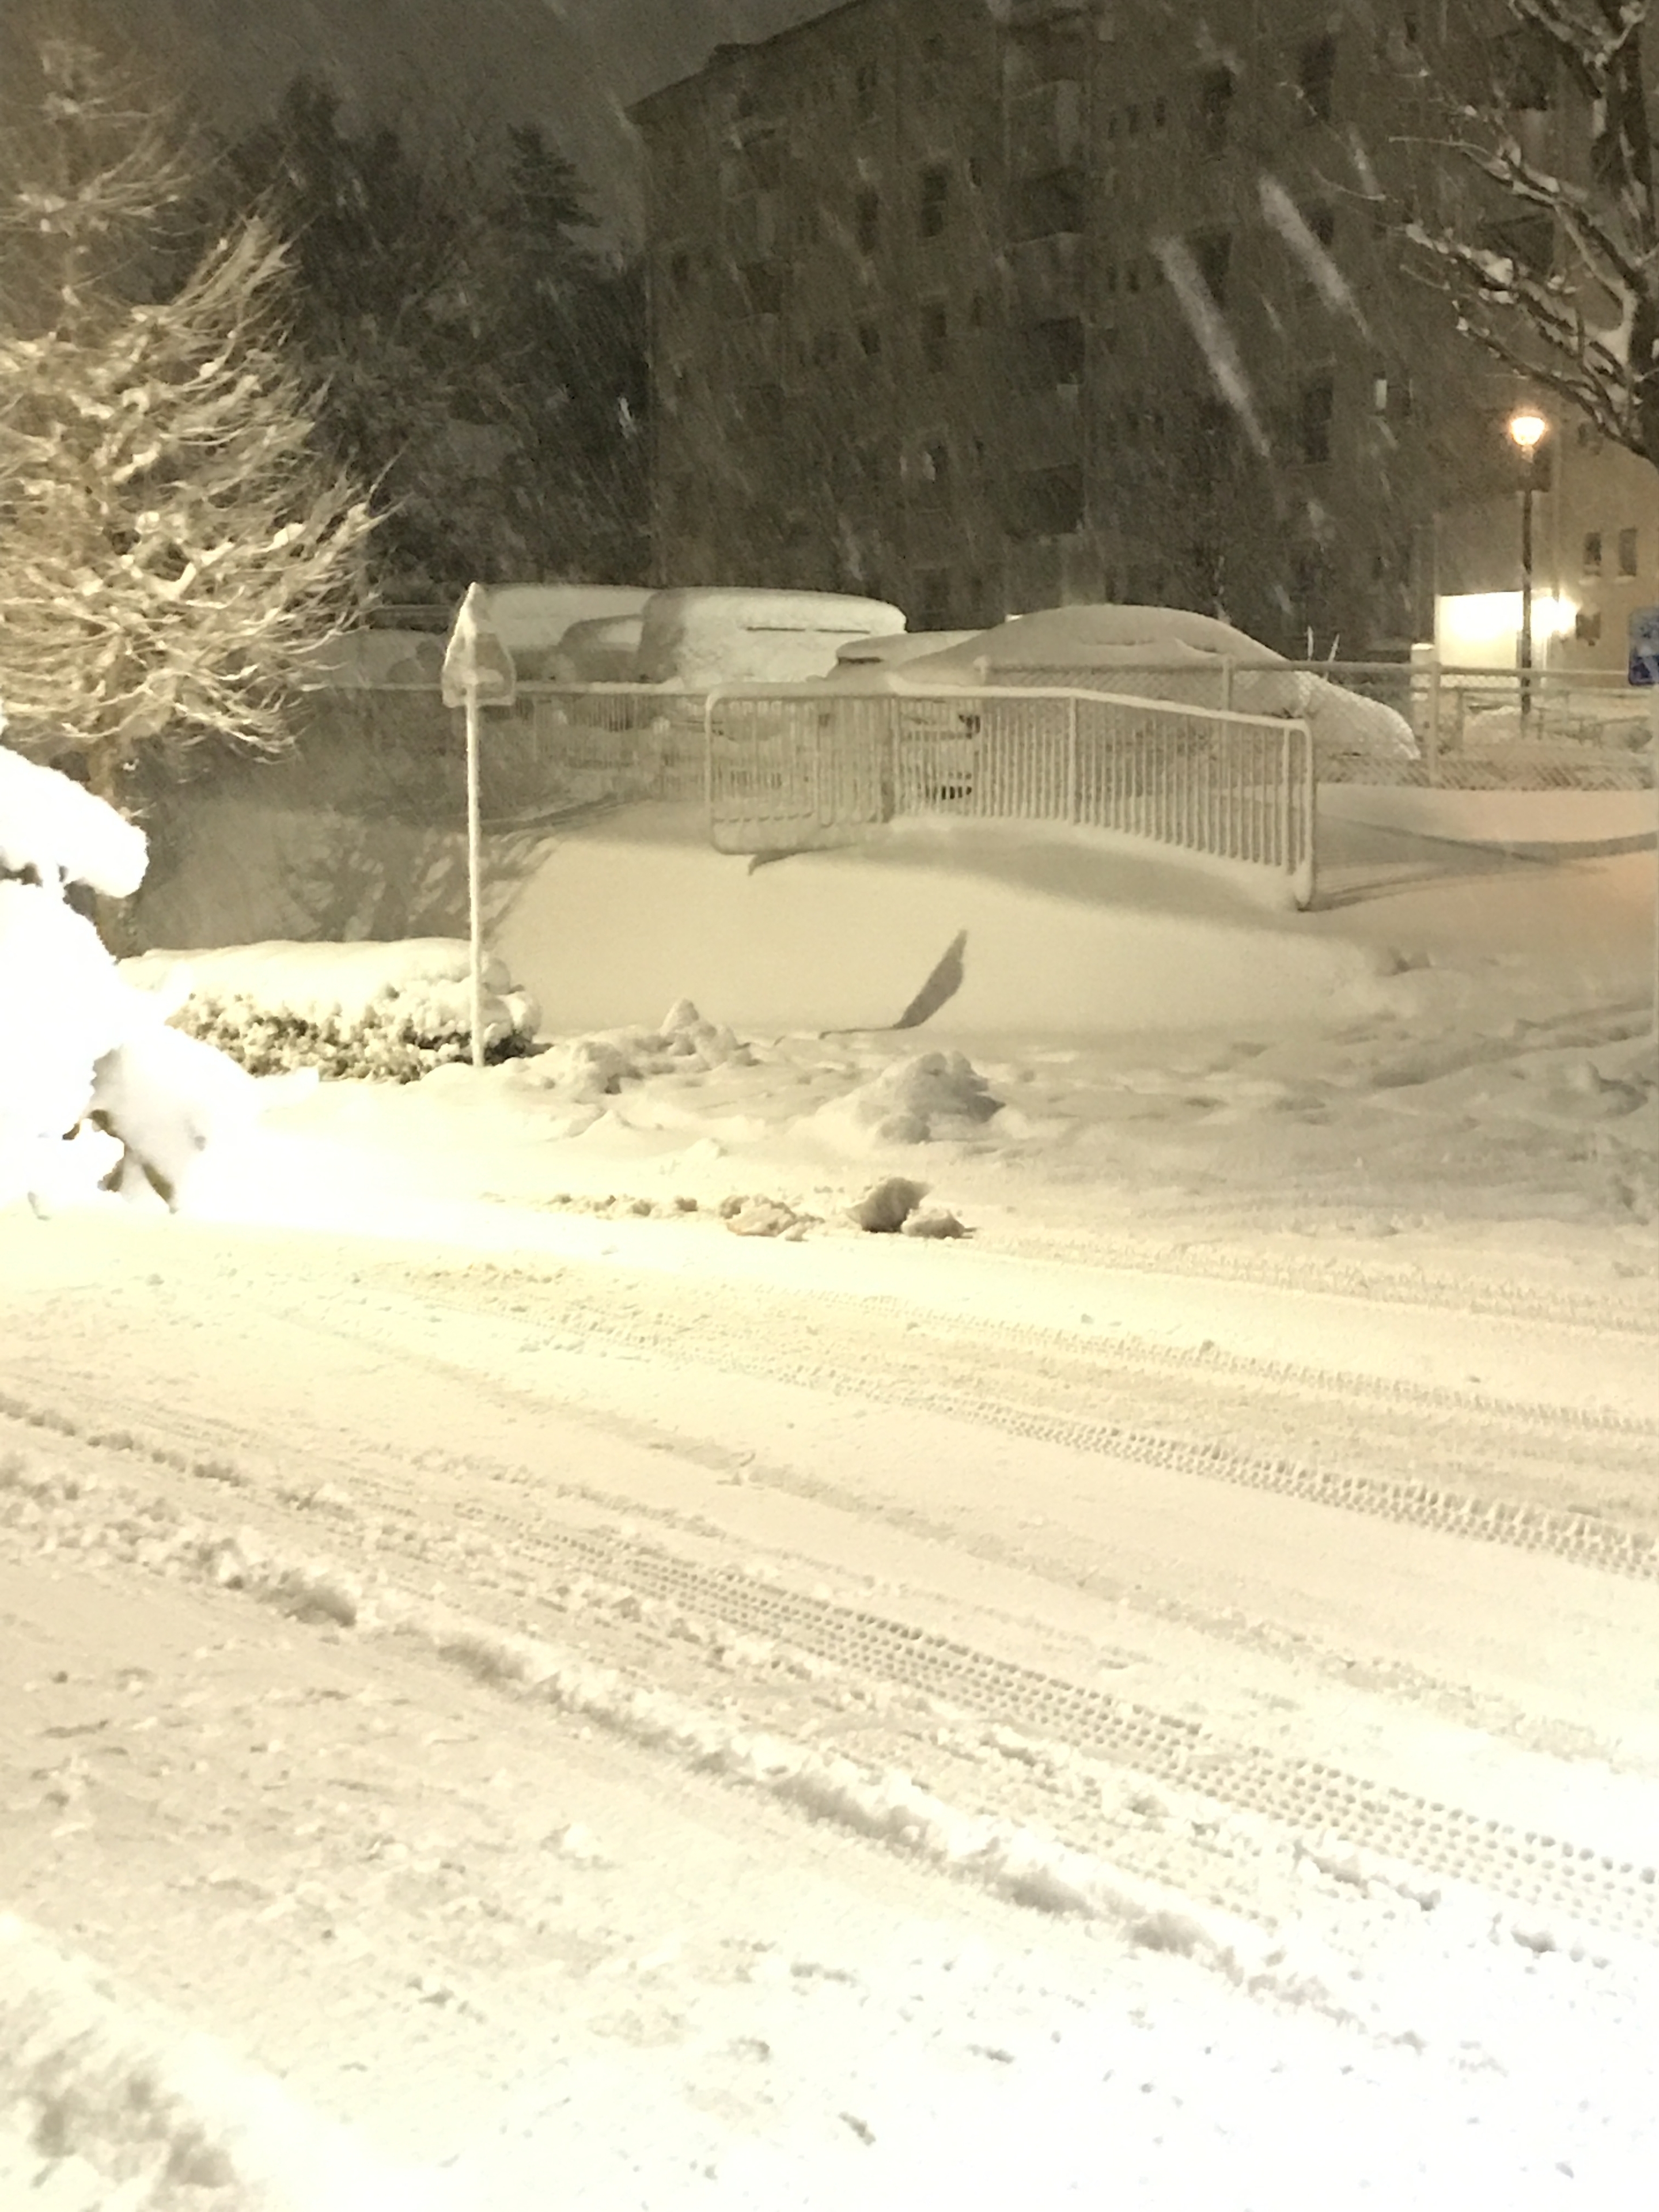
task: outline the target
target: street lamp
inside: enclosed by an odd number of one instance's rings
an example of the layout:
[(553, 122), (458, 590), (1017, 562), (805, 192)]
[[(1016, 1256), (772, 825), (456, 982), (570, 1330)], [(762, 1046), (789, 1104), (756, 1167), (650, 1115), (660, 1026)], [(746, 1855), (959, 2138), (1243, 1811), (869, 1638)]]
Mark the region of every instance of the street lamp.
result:
[(1534, 497), (1535, 488), (1537, 448), (1550, 428), (1545, 418), (1534, 410), (1523, 407), (1510, 416), (1507, 426), (1509, 436), (1524, 455), (1525, 467), (1522, 485), (1521, 538), (1522, 600), (1519, 650), (1521, 716), (1523, 735), (1532, 710), (1534, 556)]

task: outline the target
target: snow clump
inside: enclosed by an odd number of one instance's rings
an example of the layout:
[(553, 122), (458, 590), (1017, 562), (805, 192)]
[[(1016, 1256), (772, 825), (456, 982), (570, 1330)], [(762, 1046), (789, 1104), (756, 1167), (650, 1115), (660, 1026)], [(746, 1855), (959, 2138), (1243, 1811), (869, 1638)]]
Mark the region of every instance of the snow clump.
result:
[(873, 1143), (909, 1145), (970, 1138), (1001, 1110), (1003, 1103), (992, 1095), (987, 1080), (960, 1051), (936, 1051), (901, 1060), (838, 1099), (829, 1102), (813, 1118), (823, 1130), (861, 1149)]
[(728, 1026), (707, 1021), (689, 998), (676, 1000), (656, 1030), (627, 1027), (557, 1041), (538, 1055), (529, 1073), (536, 1085), (579, 1101), (595, 1101), (618, 1094), (625, 1083), (641, 1082), (652, 1076), (706, 1073), (726, 1065), (752, 1065), (753, 1054)]
[[(148, 848), (143, 831), (71, 778), (0, 744), (0, 876), (31, 878), (43, 887), (58, 891), (66, 884), (79, 884), (111, 896), (124, 897), (137, 890), (147, 868)], [(0, 709), (0, 734), (7, 726), (3, 709)]]

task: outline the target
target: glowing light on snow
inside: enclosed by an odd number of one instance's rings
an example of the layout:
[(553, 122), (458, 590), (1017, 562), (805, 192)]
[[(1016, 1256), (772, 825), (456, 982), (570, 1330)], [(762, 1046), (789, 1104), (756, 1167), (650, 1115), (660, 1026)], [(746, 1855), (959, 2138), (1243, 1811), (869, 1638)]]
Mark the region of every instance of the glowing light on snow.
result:
[[(1513, 665), (1522, 623), (1522, 594), (1516, 592), (1443, 596), (1437, 603), (1436, 643), (1439, 659), (1452, 665), (1506, 666)], [(1535, 641), (1572, 635), (1575, 628), (1577, 604), (1565, 597), (1543, 593), (1534, 598), (1532, 623)]]

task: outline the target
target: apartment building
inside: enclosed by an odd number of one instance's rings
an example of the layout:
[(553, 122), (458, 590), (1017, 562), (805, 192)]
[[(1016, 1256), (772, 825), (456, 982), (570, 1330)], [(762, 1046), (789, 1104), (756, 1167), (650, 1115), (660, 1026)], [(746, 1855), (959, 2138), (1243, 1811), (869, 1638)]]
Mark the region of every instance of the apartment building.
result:
[[(1515, 586), (1520, 461), (1504, 429), (1520, 390), (1460, 337), (1445, 297), (1405, 267), (1382, 188), (1432, 190), (1434, 82), (1461, 62), (1443, 0), (848, 0), (781, 37), (717, 51), (700, 74), (642, 102), (656, 389), (654, 559), (661, 580), (858, 590), (897, 599), (915, 627), (976, 626), (1039, 605), (1103, 597), (1216, 611), (1287, 651), (1395, 657), (1435, 632), (1437, 603)], [(1578, 655), (1593, 658), (1611, 579), (1659, 599), (1659, 509), (1647, 470), (1555, 424), (1539, 481), (1539, 588), (1578, 605)]]

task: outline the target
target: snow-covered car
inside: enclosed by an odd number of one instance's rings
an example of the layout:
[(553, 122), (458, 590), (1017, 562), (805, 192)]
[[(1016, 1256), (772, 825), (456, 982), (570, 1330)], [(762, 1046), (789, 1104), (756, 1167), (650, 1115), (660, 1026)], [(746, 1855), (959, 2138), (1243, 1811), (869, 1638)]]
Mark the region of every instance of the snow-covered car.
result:
[(811, 682), (825, 678), (835, 667), (839, 649), (854, 640), (903, 632), (906, 620), (901, 609), (883, 601), (829, 592), (694, 588), (665, 590), (653, 594), (644, 609), (639, 672), (644, 682), (708, 690), (723, 684)]
[(1209, 708), (1228, 703), (1239, 713), (1306, 720), (1318, 752), (1397, 759), (1416, 757), (1419, 746), (1408, 722), (1394, 709), (1291, 663), (1246, 634), (1215, 618), (1175, 609), (1087, 603), (1029, 613), (880, 673), (894, 690), (1066, 684)]

